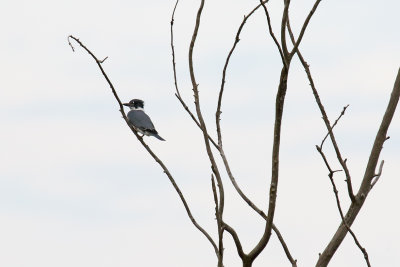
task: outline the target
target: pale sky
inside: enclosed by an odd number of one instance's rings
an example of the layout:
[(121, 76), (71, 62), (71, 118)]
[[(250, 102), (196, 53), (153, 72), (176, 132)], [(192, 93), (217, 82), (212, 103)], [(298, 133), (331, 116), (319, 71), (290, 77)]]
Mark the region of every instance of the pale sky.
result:
[[(140, 98), (165, 142), (152, 138), (144, 138), (166, 164), (181, 188), (198, 222), (216, 238), (216, 226), (210, 180), (210, 168), (200, 133), (174, 96), (169, 33), (169, 21), (175, 1), (48, 1), (19, 1), (3, 0), (0, 11), (1, 88), (0, 93), (0, 266), (13, 267), (123, 267), (134, 266), (193, 267), (216, 266), (216, 257), (210, 244), (191, 223), (177, 195), (159, 166), (144, 150), (124, 122), (108, 86), (93, 60), (80, 48), (73, 54), (66, 37), (71, 34), (79, 38), (100, 58), (108, 57), (103, 65), (123, 101)], [(389, 98), (400, 63), (399, 1), (327, 1), (322, 1), (310, 24), (300, 48), (311, 68), (316, 84), (331, 120), (335, 120), (345, 104), (350, 106), (335, 131), (343, 156), (347, 158), (355, 190), (359, 187), (371, 147)], [(315, 147), (326, 132), (303, 69), (295, 58), (290, 73), (283, 123), (280, 176), (275, 221), (299, 266), (313, 266), (339, 225), (340, 219), (327, 171)], [(260, 9), (246, 24), (228, 70), (225, 96), (222, 109), (222, 127), (226, 152), (239, 185), (257, 205), (267, 211), (275, 95), (281, 66), (277, 50), (268, 34), (265, 15)], [(400, 143), (400, 114), (396, 111), (381, 157), (385, 163), (382, 177), (372, 191), (352, 228), (367, 251), (373, 266), (395, 266), (400, 246), (399, 181)], [(259, 1), (206, 1), (194, 57), (203, 112), (211, 134), (215, 136), (215, 111), (223, 64), (243, 16), (257, 5)], [(188, 48), (199, 1), (181, 1), (176, 12), (175, 31), (178, 78), (182, 94), (189, 105), (194, 107), (188, 69)], [(247, 253), (257, 243), (264, 229), (264, 221), (240, 199), (224, 173), (226, 196), (225, 220), (236, 229)], [(348, 235), (332, 260), (330, 266), (366, 266), (363, 256)], [(256, 260), (254, 266), (291, 266), (274, 234), (268, 246)], [(296, 35), (314, 1), (292, 1), (290, 16)], [(225, 234), (225, 267), (241, 266), (230, 236)], [(271, 0), (270, 9), (275, 31), (278, 36), (283, 1)], [(344, 210), (349, 204), (343, 174), (335, 177)], [(326, 144), (326, 152), (333, 167), (340, 168), (330, 145)], [(217, 162), (223, 171), (222, 161)]]

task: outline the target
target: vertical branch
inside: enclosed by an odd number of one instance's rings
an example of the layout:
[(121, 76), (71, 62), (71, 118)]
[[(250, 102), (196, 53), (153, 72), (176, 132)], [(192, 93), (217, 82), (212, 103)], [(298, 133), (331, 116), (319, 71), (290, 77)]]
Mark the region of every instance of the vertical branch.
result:
[(178, 4), (179, 2), (179, 0), (177, 0), (173, 9), (172, 16), (171, 14), (170, 29), (170, 42), (172, 54), (173, 73), (174, 79), (174, 83), (176, 91), (176, 96), (179, 98), (177, 99), (181, 99), (180, 93), (178, 87), (176, 71), (175, 53), (174, 42), (174, 34), (173, 29), (175, 12)]
[(220, 186), (219, 188), (220, 198), (220, 205), (219, 209), (221, 210), (221, 214), (223, 213), (224, 205), (224, 192), (221, 177), (210, 146), (207, 129), (202, 114), (200, 106), (200, 101), (199, 96), (198, 85), (195, 78), (193, 63), (193, 51), (197, 36), (200, 24), (200, 20), (202, 12), (204, 5), (204, 0), (201, 0), (201, 3), (197, 13), (195, 26), (189, 48), (189, 68), (190, 76), (193, 88), (197, 116), (199, 119), (200, 126), (202, 130), (205, 144), (207, 152), (211, 165), (212, 170), (216, 177), (217, 181)]
[[(279, 176), (279, 158), (280, 146), (281, 128), (285, 95), (286, 97), (288, 74), (292, 57), (288, 51), (286, 41), (286, 26), (289, 20), (289, 12), (290, 0), (285, 0), (285, 4), (282, 18), (281, 29), (281, 44), (286, 63), (282, 68), (275, 105), (275, 119), (273, 140), (272, 163), (272, 169), (268, 209), (267, 220), (264, 234), (254, 249), (249, 253), (249, 257), (253, 260), (258, 256), (267, 244), (270, 238), (274, 215), (276, 204), (277, 191)], [(318, 5), (316, 4), (307, 18), (302, 28), (302, 36), (310, 20)], [(299, 39), (297, 46), (300, 42)]]
[[(228, 161), (223, 148), (222, 136), (220, 122), (222, 100), (224, 89), (226, 76), (226, 72), (232, 55), (237, 45), (240, 40), (240, 35), (243, 28), (249, 17), (253, 15), (255, 11), (263, 5), (269, 1), (267, 0), (259, 2), (261, 3), (258, 5), (245, 16), (237, 31), (233, 45), (227, 56), (223, 70), (222, 77), (221, 85), (219, 94), (216, 115), (216, 124), (218, 139), (218, 148), (226, 170), (229, 177), (235, 189), (244, 201), (255, 211), (263, 218), (267, 220), (266, 214), (253, 203), (246, 195), (241, 189), (237, 183), (230, 168)], [(272, 228), (276, 234), (284, 250), (287, 257), (292, 264), (292, 266), (296, 266), (296, 262), (291, 255), (289, 250), (281, 234), (277, 228), (273, 223)], [(237, 246), (238, 251), (239, 255), (242, 259), (248, 256), (243, 253), (239, 239), (236, 233), (232, 228), (228, 226), (224, 222), (225, 229), (232, 235)], [(268, 23), (270, 31), (271, 36), (276, 37), (273, 33), (270, 21)], [(285, 62), (281, 54), (283, 65)], [(281, 50), (278, 42), (278, 50)], [(268, 14), (268, 11), (265, 12)], [(276, 43), (277, 41), (275, 37)]]
[(281, 33), (281, 42), (285, 63), (281, 71), (280, 80), (276, 97), (275, 108), (275, 119), (273, 139), (272, 164), (272, 170), (269, 197), (268, 211), (265, 230), (263, 235), (258, 243), (248, 255), (252, 262), (261, 252), (265, 248), (269, 241), (271, 233), (275, 210), (279, 175), (279, 158), (280, 146), (281, 128), (284, 104), (287, 88), (287, 81), (290, 64), (290, 60), (286, 56), (288, 53), (286, 44), (285, 33), (286, 24), (288, 19), (288, 11), (290, 3), (290, 0), (285, 0), (285, 5), (282, 18)]
[(286, 24), (289, 17), (288, 16), (289, 8), (290, 4), (290, 0), (284, 0), (284, 8), (281, 25), (281, 41), (283, 53), (286, 64), (289, 60), (289, 54), (286, 41)]
[(211, 178), (212, 186), (212, 190), (214, 198), (215, 206), (215, 214), (217, 222), (218, 234), (218, 249), (219, 253), (218, 254), (218, 267), (223, 267), (223, 249), (224, 251), (223, 244), (223, 228), (222, 215), (219, 208), (218, 196), (217, 195), (215, 183), (214, 179), (214, 175), (212, 173)]
[[(212, 151), (210, 146), (209, 137), (205, 123), (201, 112), (198, 85), (196, 81), (195, 76), (193, 64), (193, 51), (195, 44), (200, 24), (201, 16), (205, 1), (201, 0), (201, 3), (196, 16), (196, 21), (195, 26), (189, 48), (189, 53), (188, 57), (189, 61), (189, 68), (190, 76), (193, 88), (196, 112), (203, 135), (207, 153), (211, 164), (211, 168), (216, 178), (218, 184), (219, 192), (219, 197), (220, 197), (218, 210), (222, 221), (222, 217), (224, 209), (224, 190), (222, 180)], [(222, 236), (220, 241), (221, 251), (220, 249), (221, 254), (223, 253)], [(223, 230), (221, 234), (223, 236)], [(223, 255), (221, 255), (221, 259)]]

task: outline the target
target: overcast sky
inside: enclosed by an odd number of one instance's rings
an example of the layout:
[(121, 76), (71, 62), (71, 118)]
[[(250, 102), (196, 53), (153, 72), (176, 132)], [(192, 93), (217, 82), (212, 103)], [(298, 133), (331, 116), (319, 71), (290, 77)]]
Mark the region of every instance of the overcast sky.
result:
[[(100, 58), (108, 57), (103, 65), (123, 101), (140, 98), (165, 142), (152, 138), (144, 138), (166, 164), (184, 193), (196, 219), (216, 238), (216, 228), (210, 181), (210, 169), (200, 133), (174, 96), (168, 23), (175, 1), (76, 1), (19, 1), (3, 0), (0, 11), (1, 90), (0, 97), (0, 266), (15, 267), (118, 267), (137, 266), (192, 267), (216, 266), (216, 257), (207, 240), (193, 227), (176, 193), (159, 166), (144, 150), (121, 118), (116, 101), (92, 58), (77, 46), (74, 54), (68, 45), (67, 36), (71, 34), (79, 38)], [(351, 104), (334, 132), (352, 174), (354, 189), (358, 190), (374, 138), (389, 98), (400, 63), (399, 0), (322, 1), (310, 24), (300, 48), (309, 64), (324, 104), (333, 122), (345, 105)], [(326, 132), (303, 69), (294, 58), (289, 77), (282, 132), (280, 176), (275, 221), (299, 266), (313, 266), (341, 222), (326, 169), (315, 147)], [(267, 211), (275, 95), (281, 66), (277, 50), (268, 34), (265, 15), (260, 9), (248, 20), (228, 70), (222, 117), (225, 150), (239, 185), (255, 203)], [(400, 143), (400, 114), (396, 111), (381, 157), (385, 163), (382, 177), (370, 194), (353, 227), (362, 245), (367, 249), (372, 266), (394, 266), (400, 247), (399, 181)], [(214, 117), (223, 64), (243, 16), (257, 5), (259, 1), (206, 1), (194, 57), (203, 113), (211, 133), (215, 137)], [(188, 48), (199, 2), (182, 0), (177, 9), (175, 27), (178, 78), (183, 97), (192, 108), (193, 102), (187, 61)], [(236, 228), (247, 253), (256, 244), (264, 228), (263, 220), (241, 201), (224, 174), (226, 194), (225, 220)], [(333, 258), (330, 266), (366, 266), (362, 254), (348, 235)], [(274, 234), (268, 246), (253, 266), (290, 266)], [(290, 11), (291, 24), (297, 34), (314, 1), (293, 1)], [(225, 267), (241, 266), (232, 241), (227, 234), (225, 244)], [(272, 0), (270, 6), (274, 29), (279, 38), (282, 1)], [(343, 174), (336, 174), (335, 178), (344, 208), (349, 204)], [(333, 167), (340, 168), (328, 143), (325, 150)]]

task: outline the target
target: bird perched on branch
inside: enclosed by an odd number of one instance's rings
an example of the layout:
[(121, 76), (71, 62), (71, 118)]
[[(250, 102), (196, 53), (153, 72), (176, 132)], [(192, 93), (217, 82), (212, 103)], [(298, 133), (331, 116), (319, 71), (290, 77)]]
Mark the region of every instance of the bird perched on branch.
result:
[(159, 136), (150, 118), (144, 111), (144, 101), (139, 99), (133, 99), (128, 103), (124, 103), (123, 105), (128, 107), (131, 109), (130, 110), (127, 115), (129, 121), (137, 131), (147, 136), (153, 136), (159, 139), (159, 140), (166, 141), (160, 136)]

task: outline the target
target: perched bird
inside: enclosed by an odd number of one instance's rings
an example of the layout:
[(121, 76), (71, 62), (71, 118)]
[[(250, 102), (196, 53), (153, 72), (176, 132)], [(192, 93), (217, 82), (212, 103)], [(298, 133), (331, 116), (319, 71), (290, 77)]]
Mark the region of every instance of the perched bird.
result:
[(128, 107), (131, 109), (130, 110), (127, 115), (129, 122), (133, 125), (136, 130), (144, 135), (149, 136), (153, 136), (159, 139), (159, 140), (166, 141), (160, 136), (159, 136), (150, 118), (144, 111), (144, 101), (139, 99), (133, 99), (128, 103), (124, 103), (123, 105)]

